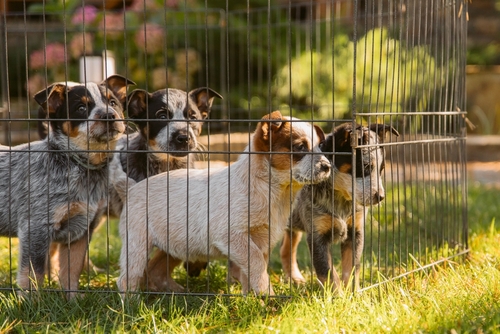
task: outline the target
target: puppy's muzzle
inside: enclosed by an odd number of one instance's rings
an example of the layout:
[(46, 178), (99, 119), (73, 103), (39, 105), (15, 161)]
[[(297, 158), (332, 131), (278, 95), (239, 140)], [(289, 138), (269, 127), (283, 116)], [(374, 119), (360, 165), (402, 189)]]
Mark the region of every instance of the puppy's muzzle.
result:
[(169, 150), (171, 155), (178, 157), (183, 157), (187, 155), (189, 151), (195, 149), (197, 144), (190, 131), (182, 130), (178, 130), (173, 133), (171, 137), (170, 145)]
[(96, 114), (95, 121), (101, 121), (104, 126), (100, 125), (95, 129), (96, 135), (99, 139), (103, 141), (113, 139), (118, 136), (122, 134), (125, 130), (125, 126), (123, 121), (119, 114), (113, 110), (109, 109), (101, 109)]
[(385, 193), (383, 192), (378, 192), (374, 193), (372, 198), (371, 200), (371, 204), (375, 205), (383, 201), (385, 197)]
[(178, 143), (176, 144), (183, 145), (187, 145), (191, 140), (191, 136), (188, 134), (178, 134), (178, 135), (174, 137), (174, 140)]
[(322, 156), (316, 164), (316, 168), (317, 172), (314, 176), (313, 179), (314, 182), (320, 182), (324, 180), (330, 176), (331, 170), (331, 165), (330, 161), (323, 156)]
[(107, 112), (105, 113), (100, 116), (100, 119), (109, 120), (115, 120), (116, 118), (116, 114), (112, 112)]

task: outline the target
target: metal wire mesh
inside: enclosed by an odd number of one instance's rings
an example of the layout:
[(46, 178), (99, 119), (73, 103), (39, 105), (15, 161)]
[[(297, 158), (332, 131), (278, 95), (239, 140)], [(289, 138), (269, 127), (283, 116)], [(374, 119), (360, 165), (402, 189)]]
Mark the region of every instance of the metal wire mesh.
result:
[[(460, 0), (397, 1), (393, 0), (359, 1), (326, 0), (301, 3), (293, 1), (268, 2), (262, 7), (255, 3), (237, 4), (227, 1), (217, 9), (208, 2), (200, 2), (199, 7), (178, 3), (172, 5), (147, 1), (120, 2), (115, 8), (97, 8), (83, 1), (70, 1), (58, 9), (24, 3), (22, 10), (0, 12), (1, 123), (1, 144), (10, 146), (38, 140), (37, 128), (42, 120), (32, 95), (54, 82), (91, 82), (95, 73), (101, 80), (116, 72), (136, 82), (136, 87), (151, 92), (164, 88), (175, 88), (188, 92), (197, 87), (209, 87), (222, 95), (224, 100), (215, 100), (193, 153), (196, 168), (230, 166), (244, 151), (261, 117), (275, 110), (321, 126), (326, 134), (341, 123), (389, 124), (399, 131), (400, 137), (386, 137), (385, 143), (355, 143), (352, 150), (352, 173), (356, 175), (356, 156), (360, 149), (384, 148), (386, 157), (384, 170), (385, 200), (371, 208), (363, 219), (365, 241), (361, 263), (361, 287), (365, 288), (433, 266), (468, 252), (465, 138), (465, 51), (467, 2)], [(81, 278), (80, 289), (115, 291), (121, 243), (117, 220), (107, 210), (105, 223), (96, 231), (89, 245), (88, 271)], [(242, 293), (227, 279), (228, 261), (211, 261), (199, 277), (191, 277), (180, 267), (174, 271), (174, 279), (191, 293)], [(1, 238), (0, 289), (12, 289), (18, 260), (17, 239)], [(270, 279), (278, 295), (289, 295), (295, 287), (283, 275), (278, 246), (270, 245)], [(307, 280), (307, 288), (317, 288), (311, 254), (303, 240), (298, 251), (299, 266)], [(335, 244), (331, 251), (334, 266), (340, 267), (341, 250)], [(91, 68), (92, 55), (112, 67)], [(10, 159), (11, 148), (1, 147), (1, 159)], [(195, 210), (195, 202), (177, 210)], [(229, 202), (234, 195), (229, 182), (227, 194)], [(50, 278), (48, 288), (59, 286)], [(153, 122), (149, 117), (134, 122)], [(269, 217), (275, 208), (268, 205)], [(352, 192), (359, 185), (352, 182)], [(333, 151), (335, 159), (342, 155)]]

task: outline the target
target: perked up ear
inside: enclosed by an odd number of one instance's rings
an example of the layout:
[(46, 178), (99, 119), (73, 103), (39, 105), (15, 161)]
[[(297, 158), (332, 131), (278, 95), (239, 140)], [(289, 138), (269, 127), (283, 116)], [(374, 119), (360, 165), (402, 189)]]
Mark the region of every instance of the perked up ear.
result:
[(129, 94), (127, 107), (128, 113), (128, 117), (133, 119), (144, 118), (140, 116), (146, 112), (147, 106), (147, 100), (151, 97), (150, 93), (142, 89), (136, 89)]
[(376, 133), (377, 133), (380, 142), (383, 143), (385, 138), (385, 134), (390, 131), (393, 135), (399, 136), (399, 132), (393, 127), (391, 125), (381, 124), (375, 123), (377, 124), (371, 124), (369, 128)]
[(204, 119), (208, 118), (210, 111), (212, 106), (213, 100), (216, 97), (223, 99), (221, 95), (215, 91), (207, 87), (200, 87), (202, 88), (197, 88), (190, 91), (188, 95), (196, 104), (200, 112), (203, 120)]
[(58, 83), (49, 86), (45, 89), (40, 91), (33, 96), (35, 100), (45, 111), (46, 109), (47, 114), (54, 113), (57, 108), (61, 106), (65, 99), (66, 89), (66, 85)]
[(136, 85), (136, 83), (120, 75), (112, 75), (100, 83), (110, 89), (123, 105), (125, 103), (127, 95), (127, 85)]
[(262, 117), (261, 122), (262, 138), (265, 140), (269, 140), (269, 133), (277, 131), (283, 124), (282, 117), (283, 117), (280, 111), (273, 111), (273, 112), (269, 114)]

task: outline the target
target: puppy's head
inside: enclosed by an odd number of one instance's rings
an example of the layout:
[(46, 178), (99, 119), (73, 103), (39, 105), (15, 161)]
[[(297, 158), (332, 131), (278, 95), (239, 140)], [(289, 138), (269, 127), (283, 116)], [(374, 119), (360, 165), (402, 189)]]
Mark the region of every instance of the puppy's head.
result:
[[(197, 147), (197, 137), (201, 132), (203, 121), (208, 117), (215, 97), (223, 99), (221, 95), (209, 88), (204, 87), (192, 90), (188, 93), (177, 89), (167, 89), (159, 90), (151, 94), (144, 90), (135, 90), (130, 94), (128, 104), (128, 115), (138, 126), (141, 134), (148, 142), (149, 147), (154, 151), (161, 151), (166, 152), (175, 157), (183, 157)], [(154, 153), (160, 156), (161, 153)]]
[(56, 140), (61, 139), (61, 136), (69, 137), (72, 143), (84, 150), (93, 149), (105, 149), (108, 143), (117, 140), (125, 130), (123, 119), (123, 106), (125, 102), (127, 85), (135, 83), (119, 75), (113, 75), (99, 84), (93, 83), (82, 84), (76, 83), (56, 83), (37, 93), (34, 98), (42, 108), (39, 114), (48, 118), (51, 130), (51, 135)]
[(292, 170), (292, 177), (294, 181), (300, 184), (315, 183), (319, 183), (330, 176), (330, 162), (322, 155), (318, 145), (325, 139), (324, 134), (320, 127), (309, 124), (298, 119), (284, 116), (279, 111), (275, 111), (270, 114), (264, 116), (258, 125), (253, 137), (252, 149), (256, 152), (268, 152), (272, 154), (268, 155), (258, 155), (269, 159), (270, 166), (274, 169), (280, 171)]
[[(381, 175), (385, 167), (384, 154), (384, 148), (377, 145), (384, 142), (386, 132), (390, 132), (399, 137), (399, 133), (392, 126), (381, 124), (372, 124), (369, 128), (361, 125), (357, 125), (353, 128), (352, 123), (345, 123), (334, 128), (332, 134), (328, 135), (326, 139), (321, 145), (321, 149), (333, 164), (334, 168), (334, 188), (342, 193), (346, 199), (353, 200), (352, 181), (353, 172), (356, 182), (356, 193), (355, 198), (357, 203), (365, 206), (380, 203), (385, 197), (385, 190), (382, 183)], [(356, 160), (354, 167), (352, 163), (352, 144), (365, 147), (356, 148)]]

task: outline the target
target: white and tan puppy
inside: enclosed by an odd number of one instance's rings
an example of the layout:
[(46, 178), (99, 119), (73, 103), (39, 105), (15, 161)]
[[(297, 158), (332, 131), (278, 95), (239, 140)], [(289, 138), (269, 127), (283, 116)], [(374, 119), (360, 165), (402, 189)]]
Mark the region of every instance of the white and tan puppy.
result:
[[(127, 202), (128, 208), (123, 210), (120, 221), (120, 233), (122, 240), (120, 261), (121, 271), (118, 283), (119, 291), (138, 290), (151, 249), (155, 246), (176, 258), (188, 261), (228, 258), (231, 264), (231, 274), (241, 282), (244, 294), (250, 289), (259, 294), (274, 294), (267, 271), (269, 251), (283, 236), (291, 211), (291, 206), (297, 192), (306, 184), (321, 182), (330, 176), (331, 164), (322, 154), (317, 145), (325, 138), (320, 128), (290, 117), (283, 117), (278, 110), (263, 117), (250, 141), (250, 145), (234, 164), (227, 168), (205, 170), (183, 169), (157, 175), (136, 184), (128, 190)], [(167, 279), (170, 285), (178, 285), (171, 277), (172, 265)]]

